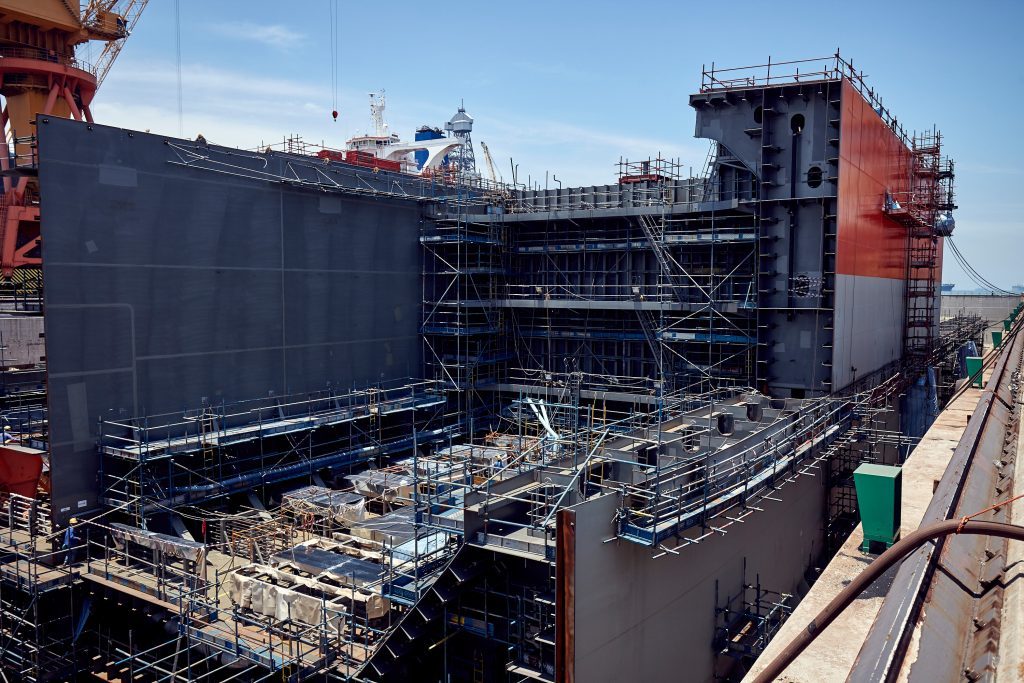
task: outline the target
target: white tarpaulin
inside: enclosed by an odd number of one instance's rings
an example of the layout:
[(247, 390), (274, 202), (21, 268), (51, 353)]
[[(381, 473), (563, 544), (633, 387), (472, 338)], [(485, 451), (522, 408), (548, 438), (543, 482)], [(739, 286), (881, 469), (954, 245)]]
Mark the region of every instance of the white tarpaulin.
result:
[(342, 524), (347, 525), (364, 520), (366, 516), (365, 499), (362, 495), (356, 493), (339, 491), (319, 486), (308, 486), (284, 494), (282, 498), (282, 506), (289, 508), (297, 513), (310, 513), (320, 516), (330, 517)]
[[(318, 581), (316, 577), (302, 577), (284, 571), (284, 567), (276, 567), (255, 564), (230, 572), (224, 579), (223, 586), (230, 599), (241, 608), (282, 621), (288, 619), (313, 626), (321, 623), (325, 607), (327, 623), (333, 628), (338, 628), (346, 612), (346, 604), (351, 601), (365, 603), (366, 612), (371, 619), (386, 616), (390, 610), (390, 601), (379, 594), (365, 592)], [(310, 591), (303, 591), (298, 587), (305, 587)]]
[(338, 627), (345, 612), (345, 608), (334, 600), (324, 599), (263, 580), (257, 576), (246, 576), (237, 572), (233, 572), (225, 578), (223, 585), (231, 600), (241, 608), (281, 621), (290, 620), (312, 626), (320, 624), (324, 619), (333, 629)]
[(111, 534), (115, 544), (119, 549), (123, 549), (126, 540), (144, 547), (158, 550), (166, 556), (197, 562), (204, 556), (205, 545), (199, 542), (191, 541), (168, 535), (152, 532), (139, 528), (117, 523), (111, 523)]

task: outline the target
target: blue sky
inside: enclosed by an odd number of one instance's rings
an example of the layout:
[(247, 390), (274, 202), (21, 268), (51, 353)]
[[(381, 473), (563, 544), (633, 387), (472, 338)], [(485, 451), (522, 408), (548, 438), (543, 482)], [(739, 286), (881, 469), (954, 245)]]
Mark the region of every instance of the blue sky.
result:
[[(370, 125), (366, 93), (383, 88), (388, 92), (387, 121), (406, 140), (419, 124), (443, 125), (462, 101), (475, 120), (474, 140), (487, 142), (502, 176), (510, 176), (510, 156), (519, 166), (520, 177), (543, 181), (547, 171), (569, 185), (613, 182), (619, 157), (645, 158), (660, 152), (701, 168), (708, 144), (693, 137), (694, 115), (687, 97), (699, 87), (702, 64), (733, 66), (830, 55), (838, 48), (862, 70), (888, 106), (908, 129), (938, 126), (957, 165), (958, 204), (956, 242), (973, 266), (1000, 287), (1022, 283), (1020, 238), (1024, 213), (1024, 140), (1019, 132), (1024, 110), (1024, 62), (1020, 50), (1024, 2), (739, 2), (501, 2), (472, 3), (358, 2), (339, 0), (339, 122), (332, 122), (330, 0), (218, 0), (180, 0), (184, 135), (202, 133), (214, 143), (250, 147), (294, 134), (335, 147)], [(176, 77), (174, 1), (152, 0), (104, 84), (93, 107), (97, 122), (176, 135), (179, 129)], [(949, 256), (944, 279), (969, 289), (974, 286)]]

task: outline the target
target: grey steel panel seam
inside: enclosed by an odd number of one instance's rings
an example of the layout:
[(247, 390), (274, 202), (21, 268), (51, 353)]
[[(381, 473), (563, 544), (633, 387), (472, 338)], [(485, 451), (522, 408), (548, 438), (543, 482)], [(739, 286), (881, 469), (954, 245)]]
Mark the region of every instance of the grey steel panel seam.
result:
[(73, 378), (79, 377), (94, 376), (127, 372), (135, 372), (135, 366), (127, 366), (126, 367), (74, 372), (50, 373), (49, 377), (56, 379)]
[(158, 360), (239, 353), (274, 351), (283, 351), (295, 349), (312, 348), (341, 345), (388, 341), (419, 340), (421, 335), (410, 335), (398, 337), (376, 337), (339, 341), (321, 342), (280, 346), (259, 347), (201, 351), (177, 354), (161, 354), (142, 356), (137, 356), (136, 361)]
[(90, 267), (189, 270), (205, 271), (210, 270), (223, 271), (266, 272), (277, 273), (281, 272), (294, 273), (361, 274), (402, 275), (410, 275), (408, 270), (381, 270), (327, 269), (248, 266), (197, 265), (167, 264), (106, 263), (98, 262), (55, 262), (49, 265), (56, 267), (71, 267), (75, 268)]
[[(369, 204), (377, 204), (381, 201), (394, 201), (413, 205), (426, 201), (441, 201), (439, 197), (407, 195), (391, 193), (385, 194), (379, 190), (363, 190), (359, 185), (349, 186), (340, 185), (327, 187), (319, 186), (314, 187), (301, 185), (298, 187), (309, 187), (306, 192), (296, 190), (294, 185), (280, 189), (283, 193), (293, 195), (305, 195), (312, 191), (343, 195), (354, 201), (361, 200)], [(221, 185), (252, 189), (255, 182), (264, 185), (278, 185), (283, 181), (279, 178), (251, 177), (196, 165), (167, 160), (166, 162), (176, 167), (217, 173), (230, 179), (215, 181)], [(47, 161), (50, 167), (63, 166), (87, 169), (94, 169), (99, 165), (91, 162)], [(137, 175), (163, 180), (167, 178), (178, 178), (175, 174), (149, 172), (136, 168)], [(198, 180), (191, 177), (186, 177), (187, 180)], [(200, 182), (208, 183), (210, 181), (204, 180)]]
[[(285, 269), (286, 240), (284, 218), (285, 213), (284, 198), (284, 191), (279, 193), (279, 237), (281, 246), (279, 267), (280, 277), (280, 294), (282, 302), (288, 302)], [(287, 304), (283, 303), (280, 309), (281, 325), (281, 346), (287, 349)], [(287, 354), (282, 354), (281, 363), (281, 386), (288, 387)]]

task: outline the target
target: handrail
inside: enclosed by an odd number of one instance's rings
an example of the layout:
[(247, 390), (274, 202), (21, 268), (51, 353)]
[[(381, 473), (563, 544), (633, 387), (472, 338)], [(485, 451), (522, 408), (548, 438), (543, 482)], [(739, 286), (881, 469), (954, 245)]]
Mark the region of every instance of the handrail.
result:
[(0, 46), (0, 61), (4, 58), (31, 59), (69, 66), (95, 75), (95, 67), (89, 63), (74, 56), (59, 54), (52, 50), (27, 46)]
[[(776, 87), (782, 85), (793, 85), (820, 80), (833, 81), (846, 80), (865, 98), (887, 125), (906, 146), (911, 147), (911, 138), (903, 127), (883, 104), (880, 96), (866, 83), (863, 71), (859, 71), (838, 52), (828, 57), (783, 61), (749, 66), (721, 68), (712, 63), (710, 69), (705, 66), (702, 70), (700, 93), (708, 93), (747, 88)], [(813, 64), (822, 67), (801, 73), (800, 65)], [(772, 74), (772, 67), (783, 67), (783, 73)], [(720, 79), (719, 74), (731, 74), (730, 78)], [(749, 75), (735, 75), (746, 71)]]

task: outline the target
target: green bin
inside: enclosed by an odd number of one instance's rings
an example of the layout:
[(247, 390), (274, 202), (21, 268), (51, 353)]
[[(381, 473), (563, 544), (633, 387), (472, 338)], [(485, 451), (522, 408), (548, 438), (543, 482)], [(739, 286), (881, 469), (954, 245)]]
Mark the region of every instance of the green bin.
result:
[(979, 387), (983, 387), (983, 359), (980, 357), (974, 357), (968, 356), (966, 359), (966, 368), (968, 378), (972, 378), (970, 382), (973, 386)]
[(865, 463), (860, 465), (854, 472), (854, 481), (863, 530), (862, 552), (870, 552), (890, 547), (898, 538), (900, 526), (901, 490), (901, 468), (892, 466)]
[(993, 348), (998, 349), (1001, 345), (1003, 335), (1003, 331), (993, 330), (992, 333), (992, 338)]

